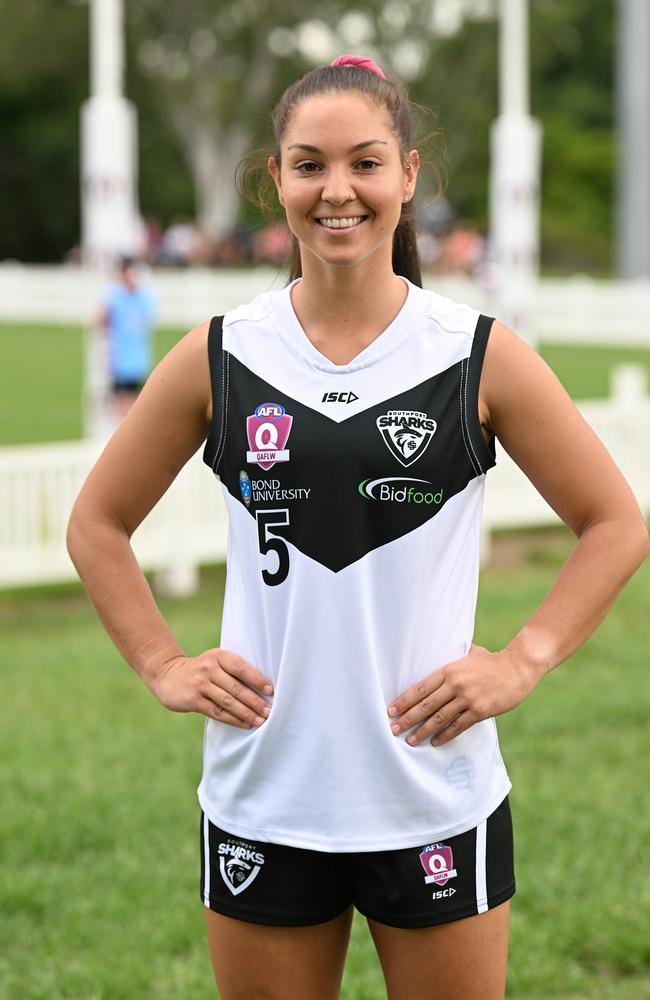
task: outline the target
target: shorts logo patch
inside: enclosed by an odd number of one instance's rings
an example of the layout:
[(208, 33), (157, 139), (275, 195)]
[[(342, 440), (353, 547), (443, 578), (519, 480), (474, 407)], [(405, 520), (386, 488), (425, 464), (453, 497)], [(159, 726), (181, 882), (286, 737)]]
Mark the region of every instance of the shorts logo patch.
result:
[(422, 456), (437, 428), (437, 422), (424, 413), (417, 411), (391, 410), (377, 418), (376, 423), (378, 429), (391, 454), (404, 466), (410, 466)]
[(265, 861), (264, 854), (239, 841), (220, 842), (218, 849), (220, 871), (224, 882), (233, 895), (237, 895), (245, 890), (255, 879)]
[(426, 874), (424, 880), (426, 884), (434, 883), (443, 887), (451, 878), (457, 877), (457, 871), (453, 866), (453, 853), (451, 847), (442, 843), (426, 846), (420, 854), (420, 860)]
[(292, 427), (293, 417), (287, 414), (283, 406), (276, 403), (264, 403), (258, 405), (254, 413), (246, 418), (246, 426), (249, 449), (246, 459), (248, 463), (256, 464), (268, 471), (277, 462), (284, 462), (289, 461), (290, 453), (285, 447)]

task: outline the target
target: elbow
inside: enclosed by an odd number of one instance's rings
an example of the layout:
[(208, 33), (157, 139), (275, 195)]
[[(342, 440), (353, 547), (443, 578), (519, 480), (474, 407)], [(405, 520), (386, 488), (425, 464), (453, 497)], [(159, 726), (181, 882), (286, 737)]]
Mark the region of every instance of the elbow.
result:
[(76, 505), (74, 505), (68, 520), (65, 539), (66, 549), (71, 560), (77, 569), (83, 540), (83, 519), (79, 515)]
[(650, 552), (650, 539), (646, 522), (640, 513), (638, 517), (631, 523), (626, 523), (619, 533), (618, 544), (621, 551), (625, 552), (630, 565), (630, 575), (640, 567)]
[(639, 553), (639, 566), (642, 564), (650, 551), (650, 537), (647, 524), (644, 518), (641, 516), (637, 542)]

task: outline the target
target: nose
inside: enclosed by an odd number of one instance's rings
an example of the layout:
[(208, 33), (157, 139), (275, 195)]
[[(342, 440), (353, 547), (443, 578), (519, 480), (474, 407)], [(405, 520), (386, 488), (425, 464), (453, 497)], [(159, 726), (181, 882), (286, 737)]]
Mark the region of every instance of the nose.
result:
[(322, 192), (322, 199), (331, 204), (339, 206), (349, 201), (354, 201), (355, 195), (347, 171), (329, 169), (325, 177)]

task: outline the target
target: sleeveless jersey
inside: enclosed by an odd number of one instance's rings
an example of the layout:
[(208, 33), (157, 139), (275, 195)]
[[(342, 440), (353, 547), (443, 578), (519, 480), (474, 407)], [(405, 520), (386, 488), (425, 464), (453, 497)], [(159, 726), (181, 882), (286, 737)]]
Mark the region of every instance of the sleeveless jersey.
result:
[(407, 282), (407, 299), (393, 322), (348, 365), (334, 365), (311, 344), (293, 311), (289, 287), (262, 295), (211, 323), (207, 345), (213, 390), (213, 420), (202, 457), (220, 480), (229, 516), (226, 587), (220, 646), (246, 658), (274, 682), (270, 716), (259, 728), (243, 729), (206, 719), (200, 803), (209, 820), (237, 836), (328, 852), (387, 850), (439, 841), (476, 826), (498, 806), (511, 787), (499, 750), (495, 720), (484, 720), (440, 748), (426, 740), (414, 748), (391, 732), (387, 708), (391, 700), (441, 666), (468, 653), (472, 641), (478, 581), (480, 524), (486, 470), (495, 464), (494, 450), (485, 443), (478, 417), (478, 387), (491, 321), (471, 309)]

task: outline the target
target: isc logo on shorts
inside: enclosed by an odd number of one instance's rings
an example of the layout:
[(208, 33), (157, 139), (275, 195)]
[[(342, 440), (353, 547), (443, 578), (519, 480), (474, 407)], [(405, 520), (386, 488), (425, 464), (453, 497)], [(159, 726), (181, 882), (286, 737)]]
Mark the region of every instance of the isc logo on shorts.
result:
[(221, 842), (218, 847), (220, 870), (224, 882), (233, 895), (237, 895), (245, 890), (255, 879), (265, 861), (264, 854), (243, 842), (230, 839), (226, 842)]
[(440, 890), (433, 892), (432, 897), (433, 900), (452, 897), (456, 893), (456, 889), (452, 887)]

